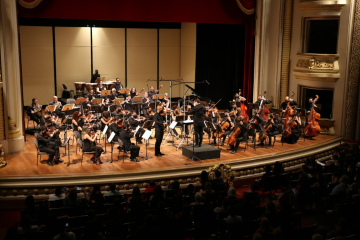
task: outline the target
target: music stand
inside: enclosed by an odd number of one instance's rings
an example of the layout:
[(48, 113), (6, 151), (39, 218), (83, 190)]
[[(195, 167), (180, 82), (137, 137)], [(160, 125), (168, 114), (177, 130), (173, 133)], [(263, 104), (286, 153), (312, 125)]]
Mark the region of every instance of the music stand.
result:
[[(183, 128), (182, 132), (183, 136), (181, 140), (179, 145), (178, 146), (176, 150), (178, 150), (182, 144), (186, 137), (186, 133), (185, 129), (188, 125), (193, 124), (193, 120), (186, 120), (182, 122)], [(177, 122), (177, 117), (176, 120)]]
[(256, 133), (257, 131), (260, 132), (262, 131), (262, 127), (257, 123), (250, 123), (251, 127), (255, 129), (255, 133), (253, 139), (254, 145), (254, 149), (256, 152)]
[(101, 108), (100, 105), (91, 105), (90, 110), (91, 111), (95, 112), (96, 113), (100, 113), (101, 112)]
[(109, 108), (110, 112), (111, 113), (116, 110), (116, 109), (118, 105), (113, 104), (112, 106), (111, 104)]
[[(102, 78), (98, 77), (97, 78), (95, 81), (95, 83), (98, 83), (98, 85), (101, 79)], [(105, 79), (105, 78), (104, 77), (104, 79)]]
[(81, 105), (81, 103), (86, 99), (82, 97), (81, 98), (77, 98), (76, 101), (75, 105)]
[[(147, 142), (148, 143), (150, 137), (152, 133), (151, 131), (147, 130), (146, 130), (142, 136), (143, 140), (144, 138), (146, 143)], [(152, 158), (153, 157), (148, 157), (147, 154), (147, 148), (148, 144), (145, 144), (146, 146), (146, 151), (145, 160), (148, 160), (148, 158)]]
[[(66, 150), (66, 144), (68, 147), (68, 158), (67, 167), (71, 164), (76, 164), (76, 162), (70, 163), (70, 154), (69, 145), (69, 141), (72, 135), (70, 133), (70, 135), (66, 140), (62, 146), (64, 146)], [(65, 162), (64, 164), (66, 164)]]
[(110, 163), (114, 162), (113, 161), (113, 150), (114, 142), (112, 141), (115, 135), (115, 132), (112, 132), (110, 135), (109, 139), (108, 137), (108, 142), (111, 143), (111, 159)]
[(142, 97), (134, 97), (133, 100), (133, 102), (141, 102)]
[(219, 113), (220, 118), (224, 118), (225, 114), (226, 113), (220, 112), (222, 113)]
[[(220, 124), (214, 124), (215, 129), (216, 127), (215, 131), (218, 131), (220, 133), (221, 132), (222, 134), (223, 131)], [(221, 149), (219, 147), (221, 138), (217, 138), (218, 140), (218, 148), (221, 152)]]
[(111, 94), (111, 90), (102, 90), (101, 92), (101, 96), (106, 96)]
[(153, 121), (155, 120), (149, 120), (145, 121), (142, 127), (144, 129), (146, 129), (150, 131), (149, 128), (151, 129), (153, 126), (155, 122)]
[(106, 134), (108, 129), (108, 125), (105, 125), (104, 130), (103, 128), (102, 134), (104, 137), (105, 144), (105, 148), (104, 155), (106, 153), (106, 149), (107, 135)]
[(168, 133), (163, 142), (164, 145), (167, 139), (171, 133), (171, 131), (173, 131), (176, 126), (178, 122), (174, 121), (171, 121), (173, 122), (169, 125), (169, 129), (170, 129)]
[(115, 105), (119, 105), (123, 103), (122, 102), (124, 101), (124, 98), (116, 98), (114, 102)]
[(91, 103), (92, 101), (92, 104), (96, 105), (100, 105), (103, 101), (103, 98), (95, 98), (97, 99), (92, 99)]
[(54, 112), (55, 108), (55, 105), (48, 105), (45, 109), (45, 111), (50, 111), (51, 113)]

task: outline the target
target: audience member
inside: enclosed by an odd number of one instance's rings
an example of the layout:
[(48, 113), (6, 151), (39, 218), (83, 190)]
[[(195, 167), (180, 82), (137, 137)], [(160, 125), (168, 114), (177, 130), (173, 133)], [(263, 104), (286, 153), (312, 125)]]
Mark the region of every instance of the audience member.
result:
[(330, 194), (331, 195), (339, 194), (341, 193), (345, 193), (346, 190), (349, 189), (349, 179), (347, 175), (343, 175), (340, 180), (340, 184), (339, 184), (333, 188), (333, 189)]
[(237, 199), (237, 195), (236, 190), (234, 187), (230, 187), (232, 188), (229, 188), (228, 192), (228, 196), (229, 200), (235, 200)]
[(20, 227), (17, 229), (17, 233), (20, 234), (24, 234), (34, 232), (38, 232), (39, 230), (37, 225), (32, 225), (32, 220), (30, 216), (31, 215), (25, 214), (21, 217)]
[[(73, 207), (80, 206), (82, 204), (82, 200), (81, 199), (77, 197), (77, 190), (74, 188), (73, 190), (72, 188), (65, 198), (64, 202), (64, 206), (67, 207)], [(86, 191), (84, 190), (82, 190), (84, 194), (86, 200), (89, 201), (91, 201), (90, 200)]]
[(286, 172), (285, 171), (281, 162), (277, 161), (276, 161), (274, 165), (274, 167), (273, 174), (276, 175), (282, 174)]
[(65, 196), (62, 191), (62, 188), (60, 187), (56, 187), (55, 192), (56, 193), (49, 196), (49, 201), (62, 200), (66, 197)]
[(265, 217), (262, 217), (260, 221), (260, 228), (254, 233), (258, 233), (261, 234), (262, 238), (265, 239), (272, 239), (273, 228), (272, 227), (269, 220)]
[(195, 202), (191, 203), (191, 205), (203, 205), (203, 201), (202, 203), (203, 198), (201, 194), (202, 193), (197, 192), (196, 194), (195, 192)]
[(104, 194), (105, 198), (106, 196), (121, 195), (120, 191), (117, 191), (116, 189), (116, 185), (114, 184), (110, 184), (110, 191)]
[(230, 224), (236, 222), (241, 222), (243, 221), (241, 216), (239, 216), (236, 214), (237, 210), (235, 206), (231, 205), (228, 208), (228, 210), (229, 216), (223, 219), (226, 223)]
[(58, 235), (57, 235), (52, 239), (55, 240), (76, 240), (76, 236), (73, 232), (69, 231), (69, 226), (65, 226), (67, 225), (65, 221), (65, 220), (62, 219), (58, 221)]
[(149, 192), (150, 193), (154, 192), (156, 184), (154, 180), (150, 180), (149, 182), (149, 186), (146, 188), (144, 192)]
[(211, 181), (213, 185), (220, 184), (224, 183), (224, 181), (221, 177), (221, 171), (217, 170), (215, 172), (215, 178)]

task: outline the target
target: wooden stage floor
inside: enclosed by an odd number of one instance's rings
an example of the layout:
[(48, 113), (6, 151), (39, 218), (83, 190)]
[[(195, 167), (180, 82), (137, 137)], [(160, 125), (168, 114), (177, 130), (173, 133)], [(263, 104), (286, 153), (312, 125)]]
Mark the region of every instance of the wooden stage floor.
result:
[[(49, 166), (46, 161), (47, 156), (43, 155), (41, 161), (37, 167), (36, 162), (36, 149), (34, 143), (35, 137), (31, 135), (26, 135), (27, 141), (24, 149), (20, 152), (13, 154), (6, 154), (5, 157), (8, 165), (0, 170), (0, 177), (5, 183), (5, 180), (14, 177), (23, 179), (30, 178), (34, 179), (36, 178), (59, 177), (64, 178), (74, 176), (86, 175), (91, 176), (97, 175), (126, 174), (132, 174), (136, 180), (142, 174), (149, 174), (149, 172), (166, 172), (184, 170), (191, 168), (197, 171), (200, 169), (205, 169), (217, 163), (230, 163), (254, 160), (261, 158), (270, 157), (275, 159), (276, 156), (287, 154), (287, 155), (305, 153), (309, 150), (331, 143), (337, 142), (338, 136), (320, 135), (313, 140), (304, 140), (300, 139), (297, 144), (292, 145), (286, 144), (282, 146), (280, 142), (276, 142), (274, 147), (269, 149), (256, 147), (256, 152), (249, 144), (249, 148), (244, 153), (242, 144), (236, 154), (232, 154), (226, 150), (228, 146), (219, 147), (222, 149), (220, 158), (193, 162), (192, 165), (188, 165), (191, 161), (182, 154), (181, 147), (177, 152), (175, 146), (168, 143), (161, 146), (161, 151), (166, 155), (159, 157), (154, 157), (154, 147), (155, 139), (151, 139), (148, 148), (148, 154), (151, 158), (147, 160), (140, 158), (138, 163), (129, 161), (129, 155), (125, 155), (125, 163), (122, 162), (122, 153), (120, 153), (120, 161), (109, 162), (111, 157), (110, 153), (103, 154), (101, 158), (104, 163), (100, 165), (89, 163), (90, 155), (85, 155), (82, 166), (80, 165), (81, 157), (81, 153), (75, 153), (75, 144), (70, 147), (71, 161), (76, 163), (68, 167), (63, 163), (53, 166)], [(140, 156), (145, 156), (145, 144), (141, 144)], [(204, 145), (209, 143), (207, 134), (204, 134)], [(115, 148), (113, 158), (116, 159), (119, 151)], [(60, 158), (66, 162), (68, 156)], [(110, 144), (107, 144), (107, 151), (110, 151)], [(61, 154), (65, 152), (61, 147)], [(174, 142), (178, 144), (179, 140)], [(102, 140), (102, 148), (104, 144)]]

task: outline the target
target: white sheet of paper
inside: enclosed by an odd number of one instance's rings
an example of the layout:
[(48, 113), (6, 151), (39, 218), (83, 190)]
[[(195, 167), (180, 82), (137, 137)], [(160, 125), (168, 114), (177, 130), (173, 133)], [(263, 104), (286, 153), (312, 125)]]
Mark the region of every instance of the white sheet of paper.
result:
[(115, 135), (115, 131), (114, 133), (113, 131), (108, 139), (108, 141), (110, 144), (113, 139)]
[(148, 140), (150, 137), (152, 133), (152, 131), (146, 130), (144, 134), (142, 136), (143, 139)]
[(103, 130), (102, 134), (105, 135), (108, 129), (108, 126), (106, 125)]
[(169, 128), (172, 129), (174, 129), (176, 127), (177, 123), (178, 122), (174, 121), (170, 124)]
[(193, 123), (193, 120), (186, 120), (184, 121), (182, 122), (184, 123)]
[(141, 126), (137, 126), (135, 130), (134, 135), (136, 135), (140, 127)]

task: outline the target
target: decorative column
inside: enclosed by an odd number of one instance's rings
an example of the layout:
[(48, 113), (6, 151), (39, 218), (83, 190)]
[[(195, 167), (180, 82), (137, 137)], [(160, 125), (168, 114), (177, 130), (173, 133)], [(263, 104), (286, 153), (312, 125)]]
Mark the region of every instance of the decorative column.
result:
[(289, 76), (290, 60), (291, 40), (292, 24), (293, 4), (293, 0), (283, 0), (285, 1), (284, 14), (284, 19), (283, 38), (282, 51), (281, 72), (280, 93), (280, 102), (283, 101), (288, 94), (289, 92)]
[(5, 129), (5, 140), (2, 142), (5, 152), (13, 152), (20, 151), (24, 146), (24, 141), (22, 125), (22, 110), (21, 95), (20, 72), (19, 46), (16, 1), (10, 0), (0, 0), (0, 50), (1, 54), (3, 93), (4, 114), (3, 116)]
[(350, 59), (348, 73), (347, 86), (346, 109), (345, 135), (345, 138), (350, 139), (356, 139), (356, 132), (357, 122), (359, 93), (360, 63), (360, 4), (360, 0), (355, 1), (355, 11), (353, 27), (352, 38), (351, 42)]

